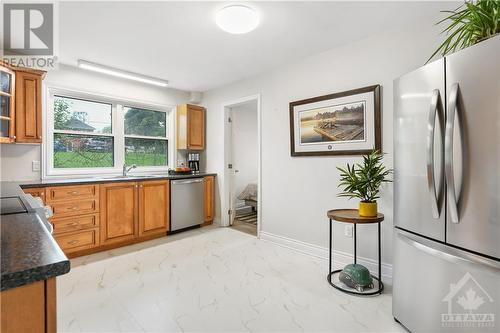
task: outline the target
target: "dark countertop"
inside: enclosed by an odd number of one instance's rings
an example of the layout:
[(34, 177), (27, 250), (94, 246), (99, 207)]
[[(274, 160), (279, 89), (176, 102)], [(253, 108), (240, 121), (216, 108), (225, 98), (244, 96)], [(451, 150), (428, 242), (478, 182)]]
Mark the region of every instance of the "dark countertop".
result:
[(64, 274), (70, 271), (70, 263), (54, 239), (45, 225), (49, 224), (42, 211), (33, 208), (25, 198), (22, 188), (32, 188), (53, 186), (78, 185), (92, 183), (100, 183), (156, 180), (169, 179), (173, 180), (180, 179), (198, 178), (208, 176), (216, 176), (216, 173), (205, 173), (186, 175), (169, 175), (165, 173), (152, 176), (131, 175), (127, 177), (94, 177), (74, 179), (63, 179), (8, 182), (0, 182), (0, 197), (19, 197), (27, 209), (28, 213), (2, 215), (0, 219), (1, 237), (1, 291)]
[(30, 205), (19, 186), (12, 182), (0, 182), (0, 191), (1, 197), (19, 197), (27, 209), (27, 213), (23, 213), (4, 215), (0, 217), (1, 243), (1, 291), (68, 273), (70, 269), (70, 262), (59, 247), (46, 226), (47, 222), (44, 215)]
[(138, 181), (160, 180), (167, 179), (173, 180), (180, 179), (199, 178), (207, 176), (216, 176), (216, 173), (205, 173), (182, 175), (170, 175), (166, 173), (164, 174), (157, 174), (148, 176), (140, 175), (134, 175), (132, 174), (126, 177), (116, 176), (99, 176), (84, 178), (51, 179), (47, 180), (21, 181), (16, 183), (22, 188), (33, 188), (53, 186), (76, 185), (81, 185), (91, 183), (104, 183), (115, 182)]

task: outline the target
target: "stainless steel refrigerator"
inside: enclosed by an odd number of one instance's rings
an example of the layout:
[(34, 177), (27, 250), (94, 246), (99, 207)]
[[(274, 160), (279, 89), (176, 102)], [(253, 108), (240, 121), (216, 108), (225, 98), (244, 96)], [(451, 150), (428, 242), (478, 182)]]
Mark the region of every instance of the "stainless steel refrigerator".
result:
[(393, 317), (412, 332), (500, 332), (500, 35), (421, 67), (421, 68), (394, 80), (394, 218)]

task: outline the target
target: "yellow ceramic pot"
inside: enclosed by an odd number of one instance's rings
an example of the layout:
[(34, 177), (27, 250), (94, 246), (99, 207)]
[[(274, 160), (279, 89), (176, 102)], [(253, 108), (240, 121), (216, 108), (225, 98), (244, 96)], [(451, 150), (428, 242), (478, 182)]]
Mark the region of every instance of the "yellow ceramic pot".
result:
[(359, 202), (359, 215), (365, 217), (376, 217), (377, 215), (377, 202)]

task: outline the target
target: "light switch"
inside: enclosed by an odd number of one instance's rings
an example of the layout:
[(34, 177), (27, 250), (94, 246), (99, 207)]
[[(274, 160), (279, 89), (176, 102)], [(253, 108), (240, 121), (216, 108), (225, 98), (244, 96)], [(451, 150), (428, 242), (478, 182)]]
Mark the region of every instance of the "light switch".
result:
[(32, 161), (32, 171), (40, 171), (40, 161)]

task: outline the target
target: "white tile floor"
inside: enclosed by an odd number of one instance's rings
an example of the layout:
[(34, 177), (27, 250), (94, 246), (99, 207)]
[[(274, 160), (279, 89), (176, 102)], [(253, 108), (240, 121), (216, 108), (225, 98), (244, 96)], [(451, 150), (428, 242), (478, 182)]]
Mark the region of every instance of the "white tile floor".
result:
[(380, 296), (367, 298), (346, 295), (330, 287), (326, 281), (327, 261), (297, 253), (232, 229), (209, 227), (119, 249), (80, 258), (73, 260), (71, 272), (58, 278), (58, 331), (63, 332), (317, 332), (375, 332), (404, 331), (393, 319), (391, 313), (391, 295), (387, 292)]

